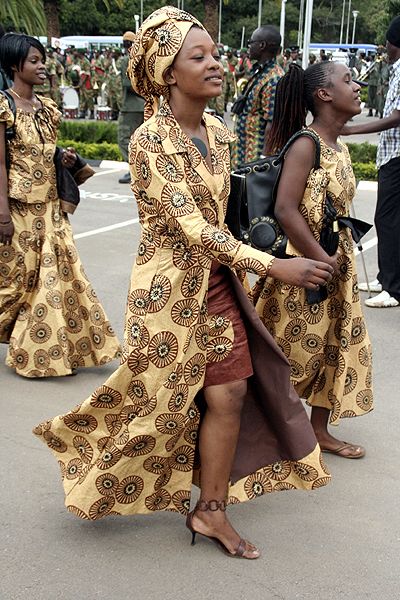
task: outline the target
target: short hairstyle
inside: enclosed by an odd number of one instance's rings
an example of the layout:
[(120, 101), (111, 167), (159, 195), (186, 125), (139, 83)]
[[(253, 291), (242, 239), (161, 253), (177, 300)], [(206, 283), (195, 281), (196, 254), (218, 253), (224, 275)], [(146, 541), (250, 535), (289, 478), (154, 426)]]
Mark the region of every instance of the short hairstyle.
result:
[(44, 46), (35, 38), (26, 34), (8, 33), (0, 39), (0, 63), (7, 76), (12, 80), (14, 79), (14, 74), (13, 67), (16, 67), (19, 72), (22, 69), (31, 47), (35, 47), (41, 54), (44, 60), (46, 59), (46, 54)]
[(279, 49), (281, 42), (281, 37), (280, 33), (277, 28), (271, 25), (262, 25), (258, 30), (261, 35), (263, 40), (269, 43), (271, 47), (275, 49)]

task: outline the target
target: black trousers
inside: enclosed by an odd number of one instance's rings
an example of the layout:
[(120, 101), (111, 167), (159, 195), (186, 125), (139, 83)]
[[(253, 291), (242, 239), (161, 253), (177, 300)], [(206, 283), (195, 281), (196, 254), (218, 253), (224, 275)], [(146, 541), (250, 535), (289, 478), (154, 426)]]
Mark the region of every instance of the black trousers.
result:
[(382, 289), (386, 291), (397, 300), (400, 301), (400, 156), (391, 160), (380, 168), (378, 172), (378, 197), (375, 218), (375, 223), (378, 240), (378, 265), (379, 271), (377, 277), (382, 286)]

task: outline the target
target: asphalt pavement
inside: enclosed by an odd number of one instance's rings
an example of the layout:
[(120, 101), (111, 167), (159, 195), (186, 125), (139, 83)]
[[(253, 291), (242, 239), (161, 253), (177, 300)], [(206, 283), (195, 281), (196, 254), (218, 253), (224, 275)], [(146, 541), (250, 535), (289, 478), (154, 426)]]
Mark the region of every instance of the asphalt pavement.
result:
[[(242, 534), (262, 548), (263, 555), (258, 561), (232, 560), (203, 538), (193, 547), (181, 516), (165, 513), (149, 516), (109, 517), (97, 522), (83, 522), (64, 509), (64, 498), (57, 464), (47, 448), (31, 434), (32, 427), (42, 420), (64, 412), (83, 400), (111, 374), (117, 363), (79, 371), (76, 377), (35, 380), (20, 378), (4, 365), (6, 346), (0, 346), (0, 389), (1, 431), (0, 491), (1, 557), (0, 600), (46, 600), (50, 597), (66, 600), (118, 600), (125, 598), (149, 600), (316, 600), (392, 600), (399, 597), (400, 514), (399, 508), (400, 486), (397, 470), (400, 460), (398, 424), (400, 347), (399, 332), (400, 309), (364, 309), (374, 350), (375, 410), (362, 418), (342, 420), (336, 433), (341, 439), (359, 443), (367, 448), (367, 456), (359, 461), (325, 455), (333, 476), (331, 485), (313, 492), (276, 493), (228, 508), (233, 521)], [(98, 170), (95, 175), (83, 185), (86, 195), (76, 213), (71, 219), (82, 261), (117, 333), (122, 336), (126, 294), (139, 236), (136, 207), (129, 186), (118, 184), (124, 165)], [(358, 217), (372, 222), (376, 198), (375, 185), (360, 183), (354, 208)], [(364, 242), (366, 266), (370, 279), (376, 276), (376, 233), (371, 229)], [(360, 281), (364, 280), (361, 261), (358, 255)]]

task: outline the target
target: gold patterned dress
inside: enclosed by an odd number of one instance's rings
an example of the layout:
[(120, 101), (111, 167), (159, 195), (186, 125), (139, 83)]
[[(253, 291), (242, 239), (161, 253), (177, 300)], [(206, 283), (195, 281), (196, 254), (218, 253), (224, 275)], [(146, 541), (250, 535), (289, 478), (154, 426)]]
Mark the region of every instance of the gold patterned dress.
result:
[[(330, 411), (330, 424), (337, 424), (340, 418), (364, 415), (373, 409), (371, 346), (360, 302), (355, 258), (351, 233), (347, 227), (339, 231), (339, 275), (335, 276), (328, 286), (328, 298), (321, 303), (307, 304), (305, 288), (290, 286), (268, 279), (256, 303), (256, 309), (262, 321), (273, 336), (291, 365), (291, 379), (297, 393), (312, 406), (324, 407)], [(339, 141), (341, 150), (337, 151), (327, 146), (321, 138), (321, 168), (310, 173), (303, 199), (298, 208), (307, 222), (315, 238), (319, 241), (325, 195), (329, 194), (339, 216), (348, 216), (351, 203), (355, 193), (355, 180), (347, 147)], [(301, 255), (289, 241), (287, 252), (291, 255)]]
[[(15, 138), (7, 144), (10, 163), (8, 175), (8, 190), (10, 211), (15, 230), (11, 245), (0, 245), (0, 342), (9, 343), (6, 363), (20, 375), (28, 377), (66, 376), (76, 368), (104, 364), (119, 355), (119, 343), (96, 294), (86, 276), (75, 245), (67, 216), (62, 212), (57, 194), (54, 157), (58, 127), (61, 115), (53, 101), (41, 96), (42, 109), (33, 114), (17, 108), (15, 123)], [(15, 121), (6, 98), (0, 96), (0, 120), (10, 126)]]
[(189, 508), (192, 482), (199, 482), (201, 470), (196, 442), (203, 409), (202, 393), (208, 362), (222, 364), (230, 355), (235, 343), (234, 325), (229, 312), (208, 311), (208, 293), (210, 272), (215, 261), (224, 266), (245, 323), (254, 372), (249, 381), (249, 393), (243, 408), (239, 440), (229, 485), (228, 501), (235, 504), (277, 490), (318, 488), (328, 483), (330, 478), (305, 411), (289, 380), (289, 364), (259, 319), (239, 279), (248, 268), (264, 276), (271, 257), (238, 242), (227, 230), (224, 219), (229, 189), (230, 158), (228, 145), (233, 136), (218, 119), (205, 114), (212, 164), (212, 171), (192, 141), (185, 136), (166, 102), (157, 113), (135, 131), (129, 148), (133, 189), (138, 205), (141, 227), (141, 239), (132, 273), (126, 313), (124, 348), (121, 365), (110, 378), (76, 409), (39, 425), (34, 431), (52, 450), (60, 465), (68, 510), (85, 519), (96, 519), (109, 514), (149, 513), (164, 510), (186, 514)]

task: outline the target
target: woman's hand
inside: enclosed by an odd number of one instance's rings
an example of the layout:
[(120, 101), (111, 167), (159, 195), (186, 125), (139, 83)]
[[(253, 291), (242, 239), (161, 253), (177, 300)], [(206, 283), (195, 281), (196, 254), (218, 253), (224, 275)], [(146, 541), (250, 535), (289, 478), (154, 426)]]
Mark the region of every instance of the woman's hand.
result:
[(339, 274), (338, 256), (339, 257), (340, 256), (340, 252), (338, 251), (332, 256), (328, 256), (326, 260), (327, 264), (328, 264), (333, 268), (334, 272), (335, 275)]
[(326, 285), (332, 278), (335, 269), (329, 264), (322, 262), (304, 258), (293, 258), (291, 259), (275, 259), (268, 274), (272, 277), (288, 284), (315, 290), (320, 286)]
[(12, 239), (14, 232), (14, 226), (12, 221), (10, 217), (9, 220), (0, 221), (0, 244), (9, 245), (11, 244)]
[(73, 167), (76, 161), (77, 157), (75, 149), (71, 147), (67, 147), (63, 152), (62, 157), (62, 163), (64, 167), (69, 168)]

